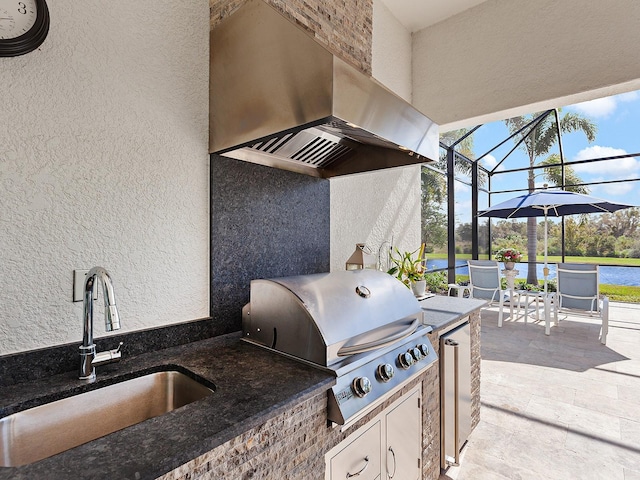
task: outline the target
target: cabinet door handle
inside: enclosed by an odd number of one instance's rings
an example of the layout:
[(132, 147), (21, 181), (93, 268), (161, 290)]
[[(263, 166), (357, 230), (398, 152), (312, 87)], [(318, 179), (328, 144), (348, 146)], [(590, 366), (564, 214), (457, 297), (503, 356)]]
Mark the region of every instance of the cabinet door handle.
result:
[(396, 466), (396, 460), (395, 453), (392, 448), (391, 445), (388, 450), (391, 452), (393, 459), (393, 473), (388, 473), (388, 478), (391, 479), (395, 476), (397, 464)]
[(365, 462), (364, 466), (359, 471), (353, 474), (349, 473), (347, 473), (346, 478), (350, 478), (354, 477), (359, 476), (365, 471), (369, 464), (369, 457), (367, 456), (363, 458)]

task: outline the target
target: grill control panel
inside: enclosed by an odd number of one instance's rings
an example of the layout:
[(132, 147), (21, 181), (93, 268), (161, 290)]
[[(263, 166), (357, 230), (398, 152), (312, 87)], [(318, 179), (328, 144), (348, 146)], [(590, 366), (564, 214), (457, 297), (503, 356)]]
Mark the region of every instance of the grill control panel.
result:
[(377, 357), (373, 357), (365, 363), (337, 378), (336, 383), (330, 393), (328, 415), (330, 421), (339, 424), (343, 424), (349, 419), (401, 384), (423, 372), (437, 360), (436, 352), (431, 348), (427, 334), (416, 332), (394, 348), (385, 350)]

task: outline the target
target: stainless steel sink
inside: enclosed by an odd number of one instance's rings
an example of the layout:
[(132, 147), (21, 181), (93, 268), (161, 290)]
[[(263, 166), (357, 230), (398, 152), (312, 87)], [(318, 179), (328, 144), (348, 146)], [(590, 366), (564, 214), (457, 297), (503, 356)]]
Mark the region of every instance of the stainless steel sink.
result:
[(166, 413), (213, 394), (213, 390), (177, 371), (162, 371), (135, 378), (22, 411), (0, 419), (0, 467), (7, 467), (25, 465), (48, 457), (116, 431)]

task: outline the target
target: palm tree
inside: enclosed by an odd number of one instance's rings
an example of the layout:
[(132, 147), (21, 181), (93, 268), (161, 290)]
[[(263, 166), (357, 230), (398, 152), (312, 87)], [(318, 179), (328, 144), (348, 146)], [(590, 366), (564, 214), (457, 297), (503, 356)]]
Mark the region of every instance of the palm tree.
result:
[[(461, 129), (440, 133), (439, 142), (449, 146), (469, 132), (469, 128), (463, 128)], [(469, 135), (456, 145), (456, 150), (470, 159), (474, 159), (473, 144), (473, 135)]]
[[(535, 126), (526, 136), (520, 145), (527, 152), (530, 167), (535, 166), (536, 160), (547, 155), (558, 140), (558, 128), (556, 127), (555, 116), (547, 113)], [(559, 130), (563, 133), (582, 131), (589, 142), (594, 142), (597, 128), (592, 120), (576, 113), (568, 112), (561, 117)], [(527, 218), (527, 250), (529, 266), (528, 270), (527, 283), (532, 284), (537, 284), (536, 258), (537, 250), (537, 221), (535, 217)], [(566, 185), (581, 183), (574, 171), (565, 166), (565, 185), (562, 185), (561, 167), (549, 167), (544, 169), (543, 173), (546, 180), (550, 183), (561, 186), (567, 190), (585, 192), (584, 187), (571, 187)], [(537, 113), (506, 119), (505, 123), (512, 135), (541, 115)], [(535, 176), (533, 168), (528, 169), (528, 191), (532, 193), (535, 189)], [(559, 157), (552, 156), (540, 162), (548, 164), (558, 163)], [(567, 183), (568, 173), (576, 177)], [(515, 137), (517, 142), (523, 137)]]
[[(421, 199), (422, 215), (422, 241), (427, 244), (428, 253), (436, 248), (445, 247), (448, 241), (447, 216), (446, 204), (447, 200), (447, 181), (445, 176), (423, 165), (421, 172), (422, 195)], [(440, 143), (449, 146), (468, 132), (467, 128), (440, 133)], [(456, 151), (466, 156), (470, 159), (474, 159), (473, 146), (473, 136), (470, 135), (456, 145)], [(439, 170), (446, 173), (447, 167), (446, 155), (441, 148), (439, 159), (432, 165)], [(465, 162), (456, 162), (455, 167), (458, 172), (466, 175), (470, 175), (472, 165)]]
[[(559, 165), (561, 161), (560, 154), (554, 153), (538, 163), (541, 165), (548, 165), (544, 170), (544, 177), (551, 185), (562, 185), (563, 181), (562, 174), (563, 167)], [(582, 185), (582, 180), (571, 166), (565, 164), (564, 169), (564, 190), (567, 191), (588, 195), (590, 192), (589, 187)]]

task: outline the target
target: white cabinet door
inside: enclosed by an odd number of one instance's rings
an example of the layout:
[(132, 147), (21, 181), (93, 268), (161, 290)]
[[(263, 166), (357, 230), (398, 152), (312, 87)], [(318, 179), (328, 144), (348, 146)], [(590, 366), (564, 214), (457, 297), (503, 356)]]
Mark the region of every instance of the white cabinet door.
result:
[(422, 438), (422, 420), (421, 401), (422, 383), (419, 383), (376, 416), (367, 424), (350, 435), (326, 454), (325, 459), (326, 465), (325, 480), (417, 480), (421, 478)]
[(341, 447), (343, 447), (332, 457), (328, 463), (328, 467), (330, 471), (328, 477), (333, 480), (342, 480), (352, 478), (355, 480), (375, 480), (380, 478), (381, 472), (381, 421), (379, 420), (369, 426), (363, 433), (358, 435), (354, 438), (348, 437)]
[(386, 415), (386, 478), (400, 480), (412, 480), (421, 478), (422, 437), (421, 432), (422, 419), (420, 403), (420, 390), (414, 390), (398, 404), (393, 407)]

